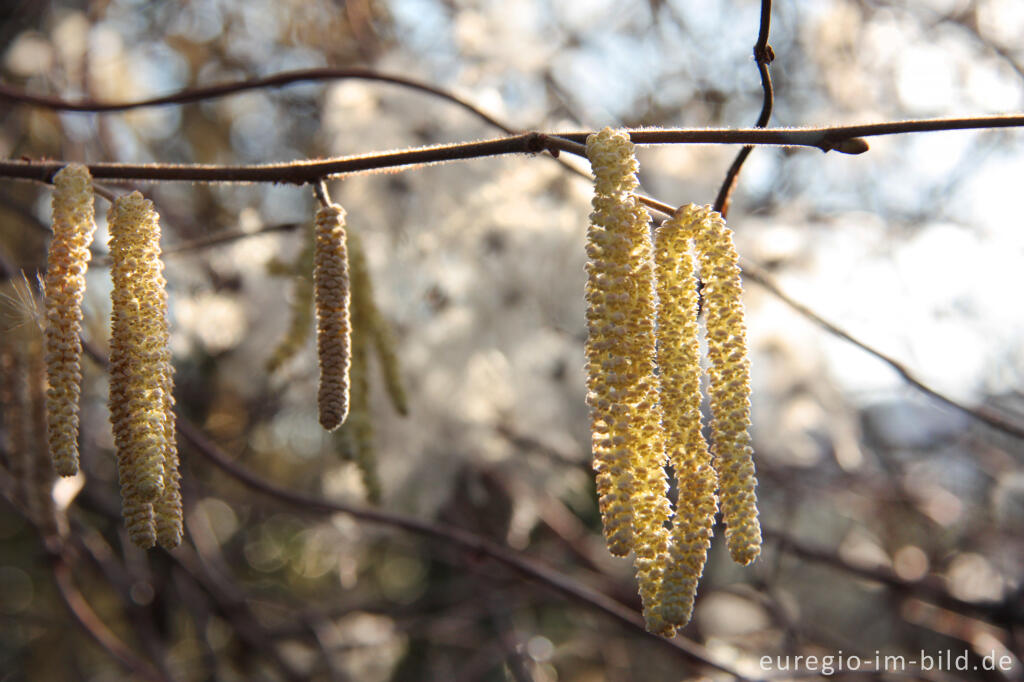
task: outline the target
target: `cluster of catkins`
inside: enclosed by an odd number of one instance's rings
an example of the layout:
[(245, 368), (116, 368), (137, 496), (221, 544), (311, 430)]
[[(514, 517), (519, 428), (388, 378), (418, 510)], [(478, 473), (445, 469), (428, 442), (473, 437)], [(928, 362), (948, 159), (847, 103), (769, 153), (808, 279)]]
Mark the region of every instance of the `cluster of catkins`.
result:
[(342, 454), (356, 463), (362, 474), (364, 486), (371, 501), (379, 501), (382, 489), (376, 472), (369, 398), (369, 355), (371, 347), (376, 351), (388, 394), (395, 409), (404, 416), (408, 413), (407, 401), (402, 383), (391, 330), (375, 304), (369, 272), (359, 236), (347, 230), (344, 208), (329, 202), (316, 213), (311, 249), (305, 249), (292, 269), (304, 271), (312, 264), (312, 287), (304, 272), (297, 275), (291, 322), (288, 332), (267, 363), (272, 372), (303, 346), (310, 327), (309, 311), (315, 308), (320, 376), (318, 395), (319, 422), (327, 431), (337, 431)]
[[(109, 412), (116, 450), (124, 520), (132, 543), (147, 549), (158, 542), (165, 548), (177, 547), (182, 537), (182, 512), (175, 431), (172, 364), (169, 348), (166, 283), (162, 273), (159, 220), (152, 203), (137, 192), (116, 199), (108, 215), (112, 269)], [(78, 446), (82, 302), (90, 245), (95, 228), (93, 183), (87, 167), (72, 163), (54, 175), (53, 214), (53, 236), (49, 250), (45, 288), (46, 324), (44, 342), (47, 382), (46, 417), (49, 449), (56, 473), (67, 477), (78, 472)]]
[[(649, 213), (636, 196), (638, 163), (628, 133), (606, 129), (587, 139), (587, 152), (596, 179), (587, 244), (587, 371), (594, 465), (605, 536), (612, 555), (625, 556), (632, 550), (647, 629), (669, 637), (690, 620), (698, 581), (703, 571), (720, 498), (729, 550), (734, 560), (745, 565), (757, 558), (761, 546), (750, 435), (749, 373), (738, 261), (730, 231), (719, 214), (706, 207), (684, 206), (655, 230), (652, 242)], [(703, 288), (711, 411), (711, 452), (702, 434), (697, 285), (693, 253), (698, 256)], [(667, 494), (666, 463), (676, 472), (678, 493), (674, 511)]]

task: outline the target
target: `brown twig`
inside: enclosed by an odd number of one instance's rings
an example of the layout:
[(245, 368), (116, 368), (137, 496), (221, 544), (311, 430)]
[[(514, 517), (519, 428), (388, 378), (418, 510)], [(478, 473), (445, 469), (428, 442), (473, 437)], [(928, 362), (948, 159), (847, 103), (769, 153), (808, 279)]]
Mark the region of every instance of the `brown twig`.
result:
[[(96, 163), (88, 166), (94, 178), (115, 181), (257, 182), (305, 184), (324, 178), (347, 174), (414, 167), (429, 164), (511, 154), (566, 150), (578, 153), (578, 145), (584, 143), (591, 132), (549, 133), (529, 132), (509, 137), (471, 142), (412, 148), (395, 152), (374, 153), (314, 161), (301, 161), (261, 165), (148, 164)], [(640, 129), (628, 131), (634, 143), (642, 145), (685, 144), (742, 144), (806, 147), (857, 155), (869, 149), (864, 137), (938, 131), (1024, 127), (1024, 114), (962, 118), (930, 119), (830, 127), (739, 129)], [(65, 165), (64, 161), (8, 161), (0, 162), (0, 177), (50, 182), (53, 175)]]
[[(768, 44), (772, 3), (771, 0), (761, 0), (761, 8), (758, 37), (753, 49), (753, 53), (760, 77), (763, 94), (762, 108), (754, 127), (761, 128), (766, 127), (771, 117), (774, 101), (774, 94), (769, 67), (775, 56), (772, 47)], [(714, 203), (714, 208), (725, 218), (728, 213), (732, 193), (743, 165), (754, 148), (750, 144), (740, 150), (729, 169)]]
[(169, 682), (169, 678), (164, 677), (138, 655), (112, 632), (107, 627), (73, 584), (70, 567), (63, 556), (53, 557), (52, 571), (59, 596), (68, 609), (76, 623), (102, 648), (128, 671), (145, 679), (155, 682)]
[(408, 77), (386, 74), (367, 69), (347, 69), (324, 67), (282, 72), (261, 78), (189, 88), (170, 94), (141, 100), (112, 102), (102, 102), (86, 99), (72, 101), (53, 96), (34, 94), (0, 83), (0, 99), (15, 103), (31, 105), (54, 110), (74, 112), (111, 113), (141, 108), (192, 103), (221, 97), (249, 90), (280, 87), (301, 82), (315, 82), (345, 80), (364, 80), (388, 83), (419, 91), (453, 103), (486, 122), (510, 134), (517, 132), (491, 116), (472, 103), (446, 90)]
[(344, 513), (365, 522), (381, 524), (435, 539), (460, 548), (476, 556), (485, 556), (503, 565), (519, 575), (544, 585), (575, 601), (585, 604), (664, 645), (677, 654), (691, 661), (714, 668), (740, 679), (748, 679), (742, 673), (719, 661), (700, 645), (682, 638), (666, 639), (648, 634), (638, 613), (601, 594), (593, 591), (552, 570), (538, 565), (487, 539), (460, 529), (377, 509), (366, 509), (279, 487), (239, 466), (232, 461), (196, 427), (179, 415), (177, 422), (178, 432), (202, 456), (233, 478), (254, 490), (296, 507), (306, 513), (325, 514)]
[(798, 556), (802, 559), (827, 565), (849, 574), (881, 584), (892, 590), (921, 599), (931, 601), (940, 606), (959, 613), (982, 617), (1003, 627), (1007, 627), (1024, 623), (1024, 609), (1014, 603), (1013, 597), (1004, 601), (974, 602), (957, 598), (941, 587), (926, 580), (912, 581), (901, 578), (891, 571), (877, 567), (861, 566), (848, 562), (829, 549), (813, 546), (792, 537), (781, 531), (764, 529), (765, 538), (776, 542), (780, 551)]

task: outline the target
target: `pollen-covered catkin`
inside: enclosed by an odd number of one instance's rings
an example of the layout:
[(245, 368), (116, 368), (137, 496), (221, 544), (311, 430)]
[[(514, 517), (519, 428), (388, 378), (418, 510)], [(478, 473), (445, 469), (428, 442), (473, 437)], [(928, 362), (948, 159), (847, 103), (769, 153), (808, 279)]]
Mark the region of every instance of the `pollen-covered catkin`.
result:
[(677, 479), (677, 498), (670, 551), (670, 561), (662, 579), (660, 604), (665, 621), (681, 627), (690, 620), (699, 579), (702, 574), (711, 540), (717, 503), (716, 493), (717, 478), (701, 428), (700, 361), (697, 288), (691, 244), (695, 226), (699, 226), (700, 220), (687, 205), (657, 228), (654, 235), (658, 299), (658, 356), (667, 451)]
[(47, 423), (48, 445), (54, 468), (61, 476), (74, 476), (78, 470), (77, 440), (79, 424), (79, 404), (81, 377), (80, 359), (81, 351), (80, 335), (82, 315), (81, 307), (85, 288), (85, 276), (90, 254), (89, 249), (95, 229), (93, 189), (91, 175), (84, 165), (72, 164), (65, 167), (54, 176), (54, 192), (52, 202), (52, 218), (53, 236), (49, 247), (45, 285), (46, 328), (44, 342), (48, 386), (47, 395)]
[(729, 551), (734, 561), (746, 565), (760, 554), (761, 534), (756, 505), (756, 484), (750, 434), (750, 382), (740, 269), (731, 231), (718, 213), (704, 206), (695, 237), (704, 287), (703, 291), (709, 365), (712, 447), (714, 454), (714, 466), (718, 474), (720, 499)]
[(350, 282), (344, 210), (339, 205), (332, 204), (319, 208), (315, 218), (314, 284), (317, 325), (317, 341), (320, 371), (318, 402), (320, 423), (326, 430), (334, 430), (345, 421), (349, 410), (349, 376), (351, 360)]
[(586, 349), (593, 452), (600, 506), (610, 552), (623, 556), (632, 549), (647, 627), (653, 632), (671, 634), (673, 625), (662, 621), (658, 607), (658, 585), (666, 565), (669, 540), (665, 525), (671, 514), (666, 492), (664, 436), (658, 382), (655, 370), (655, 295), (653, 251), (649, 228), (650, 217), (633, 193), (637, 186), (634, 146), (625, 132), (606, 129), (587, 139), (587, 151), (596, 179), (590, 227), (587, 234), (588, 278), (586, 289), (588, 335)]
[(131, 540), (140, 547), (149, 548), (156, 542), (159, 528), (161, 544), (172, 547), (180, 538), (181, 517), (173, 411), (173, 379), (168, 342), (166, 283), (162, 273), (159, 218), (150, 202), (137, 191), (114, 201), (109, 217), (112, 294), (109, 408), (117, 456), (124, 516)]

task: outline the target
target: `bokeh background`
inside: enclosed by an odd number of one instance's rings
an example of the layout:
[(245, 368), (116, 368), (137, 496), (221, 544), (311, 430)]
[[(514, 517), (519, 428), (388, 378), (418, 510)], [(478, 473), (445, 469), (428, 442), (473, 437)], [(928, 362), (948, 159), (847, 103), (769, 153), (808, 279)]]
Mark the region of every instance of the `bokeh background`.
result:
[[(752, 282), (746, 299), (752, 356), (754, 433), (765, 550), (752, 568), (732, 565), (717, 536), (686, 637), (750, 677), (793, 674), (761, 667), (760, 657), (798, 654), (917, 657), (921, 650), (1011, 657), (1012, 671), (910, 672), (912, 679), (1021, 679), (1024, 650), (1024, 448), (1021, 441), (923, 395), (882, 362), (822, 329)], [(729, 677), (679, 657), (658, 642), (485, 559), (395, 529), (287, 508), (240, 485), (183, 445), (187, 540), (173, 555), (135, 550), (121, 531), (103, 370), (86, 360), (81, 442), (85, 474), (54, 489), (78, 588), (105, 625), (171, 680), (672, 680)], [(543, 157), (507, 157), (334, 180), (328, 187), (365, 243), (378, 305), (394, 329), (411, 414), (397, 416), (374, 369), (372, 409), (382, 508), (476, 532), (636, 609), (631, 564), (604, 550), (591, 475), (584, 381), (584, 239), (591, 189), (587, 181)], [(515, 128), (558, 131), (618, 126), (748, 126), (757, 119), (762, 94), (752, 51), (760, 4), (752, 0), (546, 3), (535, 0), (247, 0), (25, 2), (0, 6), (0, 70), (3, 82), (36, 93), (103, 100), (138, 99), (192, 86), (317, 66), (362, 66), (424, 80), (462, 95)], [(740, 177), (729, 218), (743, 256), (767, 268), (792, 297), (903, 364), (923, 382), (963, 403), (1002, 411), (1022, 424), (1024, 225), (1019, 206), (1024, 164), (1024, 133), (1006, 129), (871, 138), (871, 152), (854, 157), (808, 150), (757, 148)], [(289, 324), (301, 251), (316, 202), (307, 187), (167, 183), (139, 185), (162, 214), (179, 406), (234, 461), (283, 487), (365, 505), (366, 489), (340, 438), (323, 433), (315, 420), (316, 364), (311, 342), (274, 374), (262, 369)], [(772, 8), (774, 125), (821, 125), (1021, 111), (1024, 106), (1024, 4), (1011, 0), (789, 0)], [(115, 114), (62, 113), (6, 102), (0, 110), (3, 157), (79, 161), (257, 163), (324, 157), (490, 137), (501, 134), (450, 103), (385, 84), (349, 81), (249, 92), (200, 103)], [(54, 588), (51, 559), (17, 501), (0, 504), (0, 680), (115, 680), (128, 674), (72, 621)], [(46, 187), (0, 178), (0, 263), (4, 274), (3, 343), (31, 349), (36, 326), (25, 287), (45, 265), (50, 194)], [(724, 146), (667, 146), (640, 150), (643, 188), (667, 204), (712, 202), (736, 149)], [(86, 338), (103, 349), (108, 337), (105, 202), (101, 200), (85, 312)], [(8, 418), (0, 440), (8, 463), (20, 446)]]

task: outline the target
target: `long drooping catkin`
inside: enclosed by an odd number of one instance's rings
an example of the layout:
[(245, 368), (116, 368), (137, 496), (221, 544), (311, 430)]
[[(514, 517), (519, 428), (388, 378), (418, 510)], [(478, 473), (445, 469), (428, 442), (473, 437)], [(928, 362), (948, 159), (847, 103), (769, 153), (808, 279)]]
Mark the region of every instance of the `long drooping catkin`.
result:
[(314, 306), (314, 293), (311, 275), (314, 264), (315, 227), (312, 225), (305, 245), (293, 264), (283, 264), (273, 261), (277, 266), (273, 274), (290, 274), (294, 280), (290, 303), (290, 321), (286, 333), (272, 353), (266, 364), (268, 372), (274, 373), (283, 366), (285, 362), (298, 353), (309, 337), (311, 332)]
[(330, 204), (319, 209), (315, 218), (314, 285), (317, 320), (317, 341), (320, 371), (318, 402), (320, 423), (326, 430), (334, 430), (345, 421), (349, 410), (349, 376), (351, 361), (350, 280), (345, 227), (345, 212), (339, 205)]
[(634, 147), (627, 134), (606, 129), (587, 139), (587, 152), (596, 178), (590, 229), (587, 236), (588, 278), (586, 290), (588, 336), (586, 348), (594, 459), (601, 510), (610, 551), (622, 556), (632, 549), (647, 626), (653, 632), (669, 634), (673, 625), (662, 620), (657, 606), (659, 582), (666, 564), (669, 540), (665, 525), (671, 515), (666, 493), (665, 456), (661, 406), (655, 364), (655, 302), (653, 256), (648, 214), (633, 193), (637, 186)]
[(667, 451), (677, 479), (677, 497), (669, 565), (663, 576), (660, 604), (665, 621), (682, 627), (690, 620), (698, 583), (703, 571), (710, 545), (717, 502), (716, 496), (717, 478), (701, 428), (700, 355), (697, 317), (698, 313), (697, 288), (691, 242), (701, 218), (688, 205), (656, 229), (654, 234), (658, 292), (658, 357)]
[(369, 393), (369, 357), (370, 345), (375, 336), (378, 312), (373, 297), (370, 273), (361, 241), (356, 233), (349, 234), (349, 252), (351, 259), (351, 281), (352, 289), (351, 312), (352, 337), (351, 388), (351, 406), (350, 415), (343, 434), (345, 453), (354, 460), (360, 471), (368, 499), (373, 502), (379, 502), (382, 492), (377, 466), (373, 438), (373, 425), (370, 412)]
[(175, 546), (181, 539), (181, 511), (173, 410), (173, 379), (168, 342), (166, 283), (162, 274), (159, 219), (151, 203), (136, 191), (115, 201), (109, 216), (112, 295), (109, 408), (117, 455), (124, 516), (131, 540), (140, 547), (151, 547), (159, 539), (163, 546)]
[(742, 298), (742, 288), (738, 256), (732, 238), (732, 232), (718, 213), (706, 207), (694, 209), (699, 223), (695, 236), (704, 287), (703, 291), (709, 365), (712, 444), (715, 468), (718, 473), (721, 505), (730, 555), (739, 564), (749, 564), (759, 555), (761, 544), (761, 534), (756, 505), (756, 484), (750, 435), (750, 381)]
[(55, 175), (52, 214), (53, 235), (49, 249), (45, 282), (46, 294), (45, 306), (47, 319), (44, 342), (48, 386), (47, 395), (47, 429), (49, 450), (55, 470), (62, 476), (72, 476), (78, 472), (78, 452), (77, 445), (81, 375), (80, 361), (81, 349), (80, 337), (82, 314), (81, 308), (85, 287), (85, 275), (90, 255), (89, 249), (95, 229), (92, 179), (87, 167), (71, 163)]

